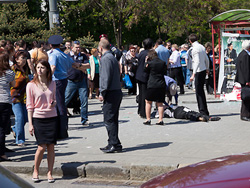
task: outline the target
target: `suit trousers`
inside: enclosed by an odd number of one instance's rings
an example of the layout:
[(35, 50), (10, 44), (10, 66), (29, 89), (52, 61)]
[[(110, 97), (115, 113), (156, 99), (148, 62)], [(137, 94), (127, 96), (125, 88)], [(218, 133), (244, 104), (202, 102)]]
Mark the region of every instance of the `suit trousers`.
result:
[[(240, 114), (241, 118), (244, 117), (250, 118), (250, 101), (248, 100), (242, 100), (241, 109), (241, 113)], [(242, 88), (246, 86), (242, 84), (241, 85)]]
[(146, 93), (147, 89), (147, 84), (140, 81), (136, 81), (138, 82), (139, 89), (139, 93), (138, 108), (138, 113), (141, 117), (146, 118), (145, 102)]
[(185, 83), (182, 70), (182, 67), (178, 67), (176, 68), (171, 68), (170, 71), (170, 77), (177, 80), (177, 84), (179, 85), (180, 89), (180, 93), (183, 94), (184, 94), (184, 85)]
[(106, 127), (108, 135), (108, 144), (109, 146), (113, 145), (115, 146), (121, 144), (118, 135), (118, 131), (119, 123), (118, 125), (119, 110), (123, 95), (121, 90), (114, 90), (110, 91), (107, 91), (104, 97), (103, 108), (104, 119), (104, 123)]
[(68, 124), (67, 109), (65, 102), (65, 92), (67, 85), (67, 79), (62, 79), (64, 80), (56, 80), (56, 99), (57, 105), (58, 120), (58, 133), (57, 135), (58, 139), (63, 139), (68, 138), (68, 131), (67, 133), (68, 128)]
[(208, 113), (206, 98), (204, 90), (204, 87), (206, 75), (206, 70), (205, 70), (201, 72), (196, 72), (195, 77), (195, 81), (196, 97), (198, 105), (199, 112), (204, 115), (210, 116), (209, 115), (209, 111)]

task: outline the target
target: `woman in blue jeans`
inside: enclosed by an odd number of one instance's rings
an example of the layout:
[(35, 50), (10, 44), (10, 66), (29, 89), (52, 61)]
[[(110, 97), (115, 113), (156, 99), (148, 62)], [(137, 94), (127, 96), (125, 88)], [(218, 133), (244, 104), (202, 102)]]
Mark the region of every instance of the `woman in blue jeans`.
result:
[(19, 146), (26, 146), (24, 145), (25, 139), (25, 134), (24, 127), (28, 119), (27, 117), (26, 102), (26, 86), (29, 80), (28, 75), (28, 67), (26, 62), (27, 56), (27, 52), (23, 51), (17, 51), (14, 55), (13, 60), (13, 64), (14, 62), (12, 69), (14, 71), (15, 75), (15, 82), (16, 80), (15, 86), (11, 88), (12, 105), (12, 109), (14, 113), (15, 117), (15, 124), (12, 128), (13, 132), (16, 137), (16, 144)]

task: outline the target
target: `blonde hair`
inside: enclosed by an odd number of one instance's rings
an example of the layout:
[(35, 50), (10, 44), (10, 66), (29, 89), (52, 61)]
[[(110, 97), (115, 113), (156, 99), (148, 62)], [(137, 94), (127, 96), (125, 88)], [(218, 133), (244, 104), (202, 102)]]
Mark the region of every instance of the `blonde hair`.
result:
[(91, 51), (91, 55), (93, 55), (96, 51), (97, 53), (97, 49), (96, 48), (92, 48)]
[(173, 44), (172, 47), (174, 47), (177, 51), (179, 49), (177, 44)]

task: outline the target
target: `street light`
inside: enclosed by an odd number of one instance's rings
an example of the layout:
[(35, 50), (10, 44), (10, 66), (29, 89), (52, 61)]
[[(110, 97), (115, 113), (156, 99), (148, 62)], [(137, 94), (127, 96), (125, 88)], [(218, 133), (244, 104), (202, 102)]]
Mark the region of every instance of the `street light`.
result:
[(0, 3), (25, 3), (28, 1), (26, 0), (0, 0)]

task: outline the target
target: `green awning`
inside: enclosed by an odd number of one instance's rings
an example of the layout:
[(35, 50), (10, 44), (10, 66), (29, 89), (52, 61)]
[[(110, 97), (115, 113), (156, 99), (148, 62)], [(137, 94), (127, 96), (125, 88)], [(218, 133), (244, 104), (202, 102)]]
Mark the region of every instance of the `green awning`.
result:
[(221, 22), (228, 21), (250, 21), (250, 10), (248, 9), (234, 9), (236, 10), (232, 10), (224, 12), (214, 17), (210, 20), (210, 22), (217, 21)]

